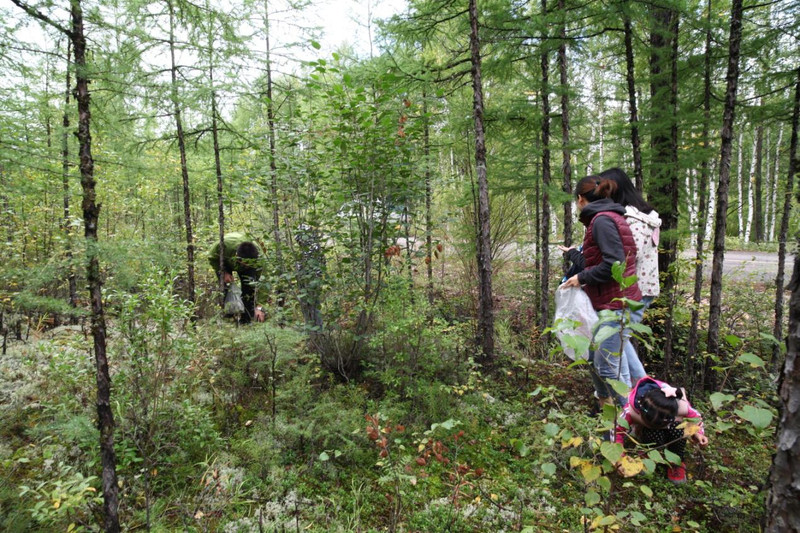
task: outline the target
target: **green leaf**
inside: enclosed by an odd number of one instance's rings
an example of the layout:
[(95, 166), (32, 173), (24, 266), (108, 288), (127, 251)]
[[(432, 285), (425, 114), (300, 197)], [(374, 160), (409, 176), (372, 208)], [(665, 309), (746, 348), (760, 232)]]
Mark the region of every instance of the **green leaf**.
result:
[(597, 492), (593, 490), (589, 490), (585, 495), (585, 502), (588, 507), (591, 507), (598, 504), (601, 500), (600, 496)]
[(324, 462), (329, 460), (330, 458), (327, 452), (323, 451), (319, 456), (319, 460)]
[(611, 487), (611, 483), (610, 479), (606, 476), (601, 476), (601, 477), (597, 479), (597, 485), (606, 491), (610, 491)]
[(608, 379), (607, 382), (617, 394), (623, 397), (627, 397), (631, 389), (623, 382), (618, 380), (612, 379)]
[(545, 434), (552, 437), (556, 436), (560, 430), (560, 427), (556, 424), (551, 422), (546, 424), (545, 424), (544, 428)]
[(650, 498), (654, 497), (653, 496), (653, 492), (651, 488), (650, 490), (650, 487), (646, 485), (641, 485), (640, 488), (641, 492)]
[(762, 368), (765, 366), (765, 362), (761, 358), (754, 354), (750, 353), (744, 353), (736, 359), (736, 363), (748, 364), (754, 368)]
[(725, 404), (735, 400), (735, 396), (728, 394), (717, 392), (711, 394), (709, 398), (715, 411), (718, 411)]
[(743, 344), (743, 341), (737, 336), (732, 334), (728, 334), (723, 337), (726, 342), (733, 348), (735, 349), (739, 347)]
[(548, 462), (541, 465), (541, 470), (546, 474), (551, 477), (555, 475), (556, 471), (556, 465), (553, 463)]
[(752, 424), (759, 429), (764, 429), (770, 425), (773, 415), (769, 410), (749, 405), (745, 405), (742, 409), (738, 409), (734, 411), (736, 415)]
[[(619, 335), (620, 330), (620, 326), (613, 326), (604, 325), (600, 329), (594, 336), (593, 342), (598, 345), (607, 339), (615, 335)], [(618, 357), (620, 354), (612, 354), (612, 356)]]
[(667, 461), (672, 464), (679, 465), (681, 464), (681, 457), (667, 449), (664, 450), (664, 455)]
[(320, 43), (317, 42), (312, 40), (310, 43), (313, 48), (319, 50), (321, 47)]
[(622, 456), (624, 452), (623, 446), (621, 444), (608, 442), (603, 442), (600, 449), (601, 453), (607, 460), (613, 464), (617, 463)]

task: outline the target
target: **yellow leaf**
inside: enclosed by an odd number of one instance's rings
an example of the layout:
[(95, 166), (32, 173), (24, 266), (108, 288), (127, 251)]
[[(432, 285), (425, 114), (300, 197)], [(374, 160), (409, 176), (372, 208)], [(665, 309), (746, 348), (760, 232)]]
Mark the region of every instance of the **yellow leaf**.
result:
[(61, 502), (61, 500), (59, 499), (55, 500), (54, 499), (53, 506), (56, 509), (60, 508)]
[(581, 473), (583, 476), (586, 483), (590, 483), (598, 479), (602, 472), (599, 466), (594, 465), (588, 462), (581, 466)]
[(562, 442), (562, 449), (568, 448), (571, 447), (577, 447), (581, 445), (584, 441), (582, 437), (578, 436), (570, 439), (564, 442)]
[(479, 494), (478, 497), (477, 495), (473, 501), (473, 503), (479, 504), (481, 501), (481, 497)]
[(618, 472), (625, 477), (631, 477), (640, 473), (644, 468), (644, 463), (637, 457), (626, 456), (622, 457), (618, 463)]
[(498, 499), (498, 495), (493, 493), (489, 495), (491, 496), (489, 497), (493, 500), (491, 501), (497, 501)]
[(570, 459), (570, 466), (573, 468), (577, 467), (587, 462), (587, 461), (576, 456), (571, 456)]
[(678, 428), (683, 429), (685, 438), (688, 438), (693, 436), (700, 431), (700, 425), (694, 422), (685, 421), (679, 425)]
[(425, 444), (419, 444), (418, 448), (418, 452), (422, 452), (425, 448)]

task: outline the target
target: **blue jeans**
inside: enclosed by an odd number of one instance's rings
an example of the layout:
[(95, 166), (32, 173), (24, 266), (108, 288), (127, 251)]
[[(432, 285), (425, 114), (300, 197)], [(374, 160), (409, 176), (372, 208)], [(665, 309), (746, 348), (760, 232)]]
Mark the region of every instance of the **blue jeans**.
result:
[[(632, 374), (644, 373), (644, 370), (630, 341), (630, 330), (626, 327), (621, 338), (618, 331), (603, 341), (593, 353), (593, 370), (591, 374), (596, 393), (599, 398), (613, 397), (620, 406), (624, 406), (627, 400), (623, 395), (617, 394), (607, 381), (611, 379), (620, 381), (631, 388)], [(619, 328), (620, 322), (623, 315), (623, 310), (614, 310), (616, 318), (599, 323), (595, 327), (595, 334), (605, 326)], [(643, 309), (630, 313), (630, 321), (635, 323), (642, 321)], [(635, 368), (631, 372), (631, 362)]]
[[(631, 342), (627, 340), (624, 345), (623, 349), (625, 357), (627, 361), (631, 386), (636, 384), (639, 380), (647, 375), (635, 349)], [(631, 313), (630, 319), (632, 323), (639, 323), (642, 321), (644, 312), (650, 305), (655, 298), (651, 296), (642, 296), (641, 303), (645, 304), (642, 309)], [(629, 334), (627, 338), (631, 336)]]

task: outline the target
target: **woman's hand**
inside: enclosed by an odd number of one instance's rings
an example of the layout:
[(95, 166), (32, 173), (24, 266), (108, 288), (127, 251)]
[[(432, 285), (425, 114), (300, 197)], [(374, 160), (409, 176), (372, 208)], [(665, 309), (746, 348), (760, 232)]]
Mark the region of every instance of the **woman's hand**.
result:
[(566, 288), (569, 287), (580, 287), (581, 285), (579, 281), (578, 280), (578, 275), (576, 274), (563, 283), (561, 286)]
[(566, 247), (562, 245), (558, 245), (558, 249), (563, 253), (565, 253), (575, 248), (575, 246)]
[(704, 435), (698, 433), (693, 436), (695, 441), (698, 445), (702, 447), (706, 447), (708, 444), (708, 438)]

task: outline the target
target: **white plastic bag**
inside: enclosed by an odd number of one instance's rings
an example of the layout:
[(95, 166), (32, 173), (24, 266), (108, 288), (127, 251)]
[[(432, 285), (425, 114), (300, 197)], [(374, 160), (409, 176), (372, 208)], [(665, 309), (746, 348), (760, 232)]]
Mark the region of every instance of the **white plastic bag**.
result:
[[(587, 359), (589, 344), (584, 342), (576, 342), (568, 337), (582, 336), (591, 341), (594, 326), (598, 322), (598, 317), (587, 294), (580, 287), (559, 287), (555, 294), (555, 308), (554, 327), (556, 335), (561, 343), (563, 350), (570, 359)], [(581, 323), (576, 327), (569, 327), (564, 319)], [(576, 354), (576, 349), (578, 345), (587, 347), (580, 353)]]
[(225, 297), (224, 308), (224, 313), (227, 315), (241, 315), (245, 310), (240, 286), (233, 282), (229, 287)]

